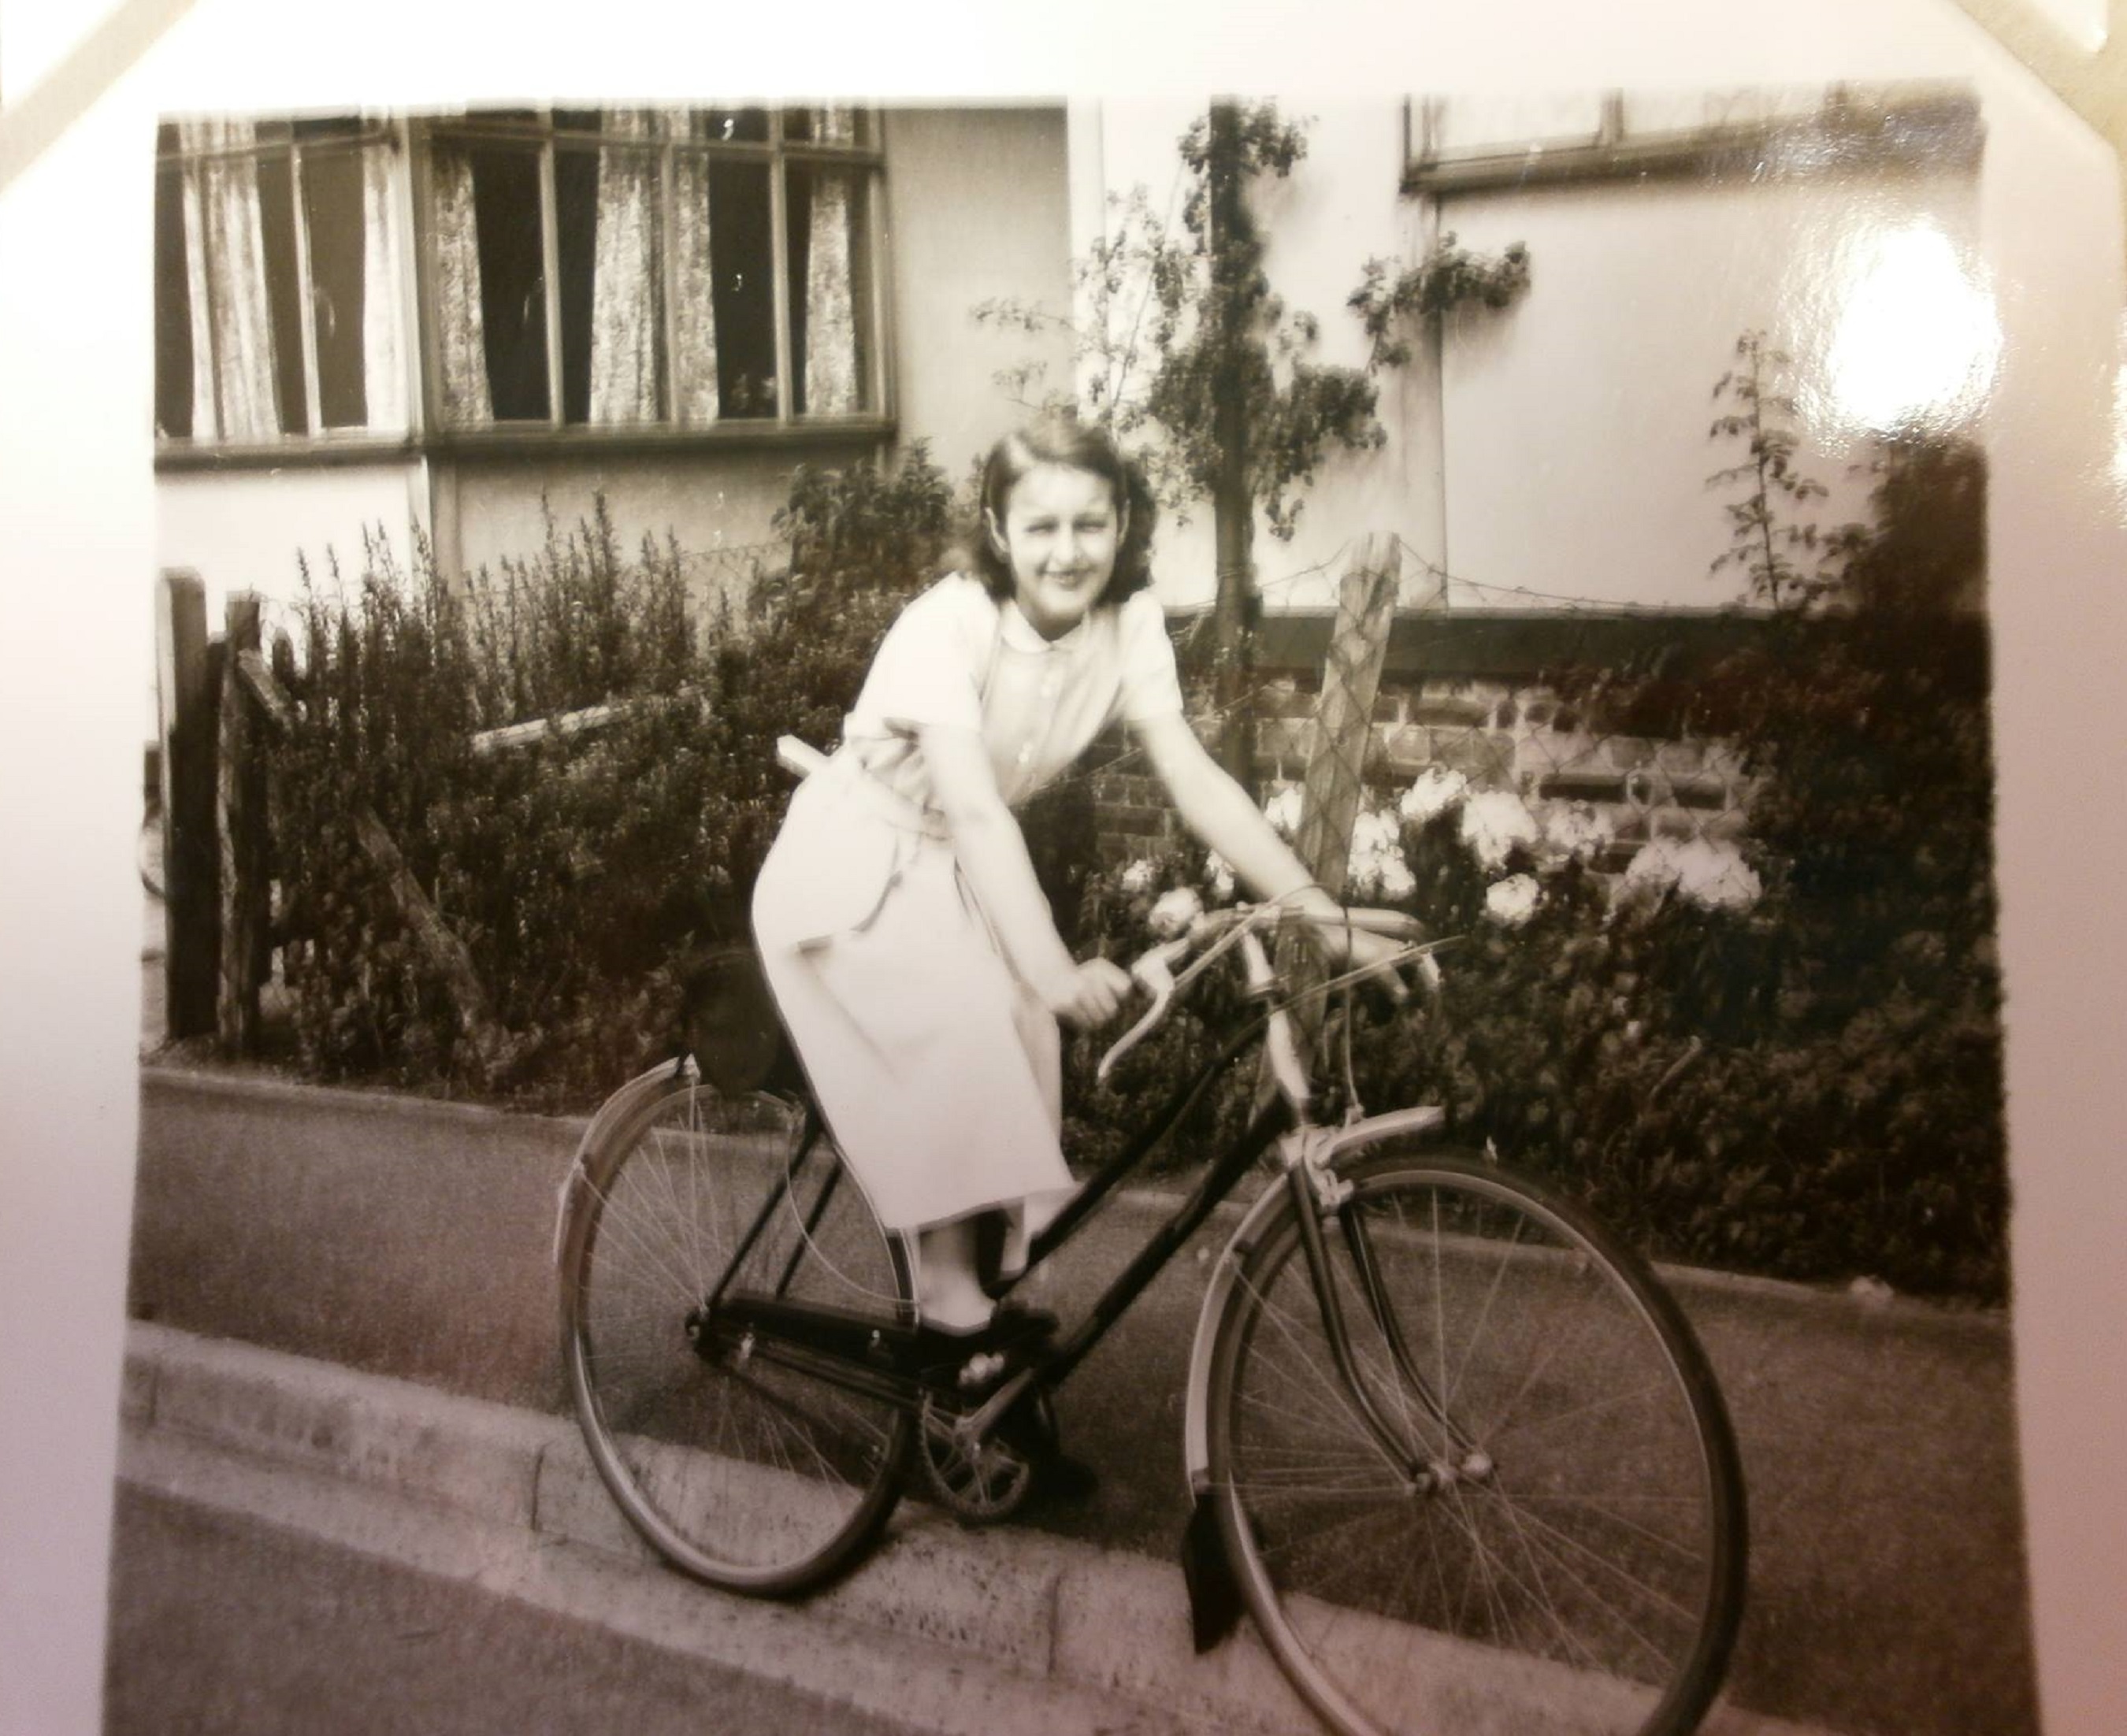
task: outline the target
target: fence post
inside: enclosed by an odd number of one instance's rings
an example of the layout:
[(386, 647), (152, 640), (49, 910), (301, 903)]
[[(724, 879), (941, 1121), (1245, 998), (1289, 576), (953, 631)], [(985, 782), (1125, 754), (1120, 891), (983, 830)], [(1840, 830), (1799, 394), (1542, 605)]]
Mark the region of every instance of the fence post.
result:
[[(1301, 816), (1295, 849), (1309, 873), (1334, 897), (1343, 898), (1348, 874), (1350, 845), (1363, 793), (1363, 774), (1371, 736), (1372, 713), (1394, 613), (1400, 565), (1400, 545), (1394, 536), (1371, 535), (1361, 540), (1341, 579), (1338, 613), (1324, 668), (1321, 692), (1315, 712), (1316, 738), (1305, 775)], [(1284, 935), (1277, 949), (1281, 973), (1297, 986), (1314, 971), (1313, 957), (1297, 931)], [(1324, 1011), (1319, 996), (1295, 1010), (1304, 1052), (1312, 1052)], [(1263, 1088), (1270, 1086), (1267, 1063)]]
[(255, 593), (234, 593), (227, 599), (221, 659), (217, 780), (220, 854), (220, 954), (215, 1027), (225, 1052), (241, 1055), (253, 1048), (257, 1034), (260, 984), (269, 953), (270, 855), (265, 827), (264, 760), (239, 661), (245, 652), (257, 653), (261, 642), (260, 605)]
[(1334, 896), (1342, 896), (1348, 874), (1350, 844), (1362, 798), (1363, 769), (1371, 739), (1371, 720), (1398, 589), (1401, 549), (1394, 537), (1369, 536), (1360, 542), (1341, 580), (1338, 613), (1327, 655), (1316, 713), (1317, 737), (1306, 771), (1296, 849), (1311, 875)]
[(215, 1030), (219, 947), (219, 859), (215, 818), (216, 726), (203, 582), (194, 571), (172, 570), (162, 574), (156, 592), (157, 679), (166, 927), (165, 961), (167, 1034), (173, 1041)]

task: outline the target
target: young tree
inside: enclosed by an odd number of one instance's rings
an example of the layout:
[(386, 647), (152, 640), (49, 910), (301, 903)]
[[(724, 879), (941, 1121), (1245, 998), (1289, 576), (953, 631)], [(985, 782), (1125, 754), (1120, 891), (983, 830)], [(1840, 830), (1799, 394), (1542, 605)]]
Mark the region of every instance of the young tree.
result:
[[(1265, 181), (1285, 179), (1307, 154), (1304, 126), (1284, 120), (1273, 103), (1218, 100), (1178, 140), (1184, 182), (1177, 225), (1154, 210), (1143, 187), (1114, 202), (1115, 226), (1077, 266), (1082, 324), (1020, 303), (993, 300), (976, 309), (978, 319), (1032, 331), (1066, 324), (1082, 376), (1081, 394), (1050, 392), (1047, 405), (1075, 401), (1131, 440), (1167, 504), (1208, 499), (1212, 504), (1217, 578), (1211, 659), (1215, 698), (1222, 721), (1218, 756), (1238, 776), (1251, 770), (1244, 693), (1256, 600), (1253, 537), (1258, 509), (1277, 538), (1294, 534), (1307, 487), (1334, 452), (1378, 449), (1387, 438), (1376, 416), (1377, 371), (1409, 359), (1395, 328), (1406, 316), (1433, 317), (1472, 296), (1503, 306), (1528, 281), (1526, 255), (1517, 247), (1494, 263), (1452, 250), (1394, 277), (1384, 261), (1367, 261), (1365, 281), (1348, 300), (1372, 339), (1368, 366), (1358, 369), (1318, 362), (1319, 320), (1289, 309), (1272, 289), (1265, 266), (1267, 244), (1251, 196)], [(1032, 365), (1003, 376), (1024, 398), (1039, 379)]]

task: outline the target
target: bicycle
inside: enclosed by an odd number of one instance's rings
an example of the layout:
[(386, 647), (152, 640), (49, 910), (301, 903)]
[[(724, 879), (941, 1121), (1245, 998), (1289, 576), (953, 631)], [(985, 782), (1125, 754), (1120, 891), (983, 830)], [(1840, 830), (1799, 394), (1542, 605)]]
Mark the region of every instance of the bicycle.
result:
[(565, 1358), (573, 1402), (599, 1475), (632, 1525), (674, 1566), (709, 1584), (757, 1595), (795, 1596), (834, 1579), (877, 1541), (916, 1464), (933, 1500), (976, 1523), (1014, 1511), (1055, 1438), (1049, 1396), (1266, 1152), (1280, 1172), (1247, 1211), (1213, 1269), (1190, 1358), (1183, 1455), (1194, 1507), (1183, 1549), (1200, 1651), (1248, 1615), (1303, 1699), (1331, 1729), (1358, 1736), (1396, 1729), (1414, 1674), (1450, 1658), (1537, 1696), (1597, 1696), (1641, 1736), (1678, 1736), (1695, 1728), (1718, 1688), (1741, 1614), (1747, 1521), (1733, 1432), (1711, 1369), (1685, 1318), (1644, 1262), (1580, 1210), (1478, 1154), (1436, 1152), (1446, 1117), (1433, 1106), (1319, 1119), (1295, 1014), (1408, 963), (1437, 984), (1436, 947), (1396, 912), (1350, 911), (1347, 922), (1402, 943), (1388, 963), (1295, 988), (1280, 979), (1265, 939), (1292, 916), (1260, 904), (1203, 915), (1132, 966), (1153, 1004), (1101, 1063), (1104, 1076), (1215, 963), (1239, 956), (1247, 1010), (1215, 1053), (1034, 1242), (1030, 1268), (1060, 1249), (1227, 1070), (1266, 1054), (1275, 1091), (1079, 1322), (993, 1389), (966, 1395), (908, 1365), (916, 1319), (907, 1252), (872, 1218), (793, 1070), (772, 1077), (776, 1028), (736, 965), (707, 1043), (633, 1080), (599, 1111), (562, 1186), (556, 1231)]

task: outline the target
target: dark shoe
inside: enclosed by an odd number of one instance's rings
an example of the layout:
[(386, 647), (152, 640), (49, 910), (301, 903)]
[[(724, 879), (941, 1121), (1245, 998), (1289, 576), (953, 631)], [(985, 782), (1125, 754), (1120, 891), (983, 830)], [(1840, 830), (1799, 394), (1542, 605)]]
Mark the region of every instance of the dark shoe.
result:
[[(1058, 1329), (1057, 1317), (1049, 1313), (1004, 1303), (997, 1307), (988, 1322), (972, 1331), (959, 1332), (935, 1326), (918, 1325), (911, 1342), (908, 1366), (921, 1379), (965, 1393), (994, 1386), (1037, 1360)], [(1002, 1357), (1004, 1367), (987, 1375), (971, 1376), (969, 1369), (977, 1357)]]

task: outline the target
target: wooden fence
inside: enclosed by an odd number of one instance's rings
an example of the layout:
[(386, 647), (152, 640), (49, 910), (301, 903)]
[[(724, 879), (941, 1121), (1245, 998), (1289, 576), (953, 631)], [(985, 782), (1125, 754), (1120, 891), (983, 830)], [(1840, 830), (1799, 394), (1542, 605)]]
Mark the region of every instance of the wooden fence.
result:
[[(165, 572), (157, 590), (158, 699), (166, 924), (165, 967), (169, 1039), (209, 1038), (231, 1057), (253, 1052), (258, 1046), (261, 993), (290, 928), (274, 874), (272, 833), (278, 806), (270, 751), (301, 720), (293, 649), (285, 635), (276, 635), (270, 657), (263, 647), (260, 603), (253, 593), (234, 593), (227, 598), (222, 633), (209, 636), (203, 582), (196, 573)], [(374, 811), (365, 802), (353, 815), (356, 837), (400, 918), (448, 990), (481, 1068), (490, 1073), (505, 1063), (512, 1045), (493, 1018), (468, 952), (438, 914)]]

